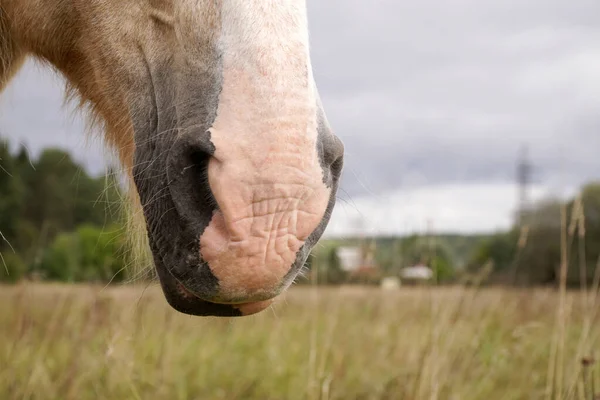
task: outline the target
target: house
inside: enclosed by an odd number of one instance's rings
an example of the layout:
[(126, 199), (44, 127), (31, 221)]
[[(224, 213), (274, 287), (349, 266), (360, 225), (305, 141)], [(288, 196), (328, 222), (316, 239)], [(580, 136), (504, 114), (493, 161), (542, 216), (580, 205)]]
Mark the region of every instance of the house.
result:
[(341, 246), (336, 249), (336, 254), (340, 262), (340, 268), (347, 273), (349, 282), (357, 281), (358, 282), (371, 282), (379, 280), (381, 272), (375, 260), (375, 243), (373, 240), (371, 243), (360, 246)]
[(336, 254), (340, 262), (340, 267), (343, 271), (347, 272), (351, 272), (356, 270), (360, 267), (363, 258), (362, 249), (359, 247), (345, 246), (336, 248)]

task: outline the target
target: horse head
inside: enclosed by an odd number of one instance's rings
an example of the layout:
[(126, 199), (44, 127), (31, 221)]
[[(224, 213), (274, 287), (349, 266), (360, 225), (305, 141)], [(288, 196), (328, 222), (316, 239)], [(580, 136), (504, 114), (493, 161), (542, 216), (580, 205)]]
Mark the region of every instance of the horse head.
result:
[(156, 269), (166, 299), (176, 310), (193, 315), (243, 316), (263, 310), (293, 282), (325, 228), (334, 205), (343, 162), (343, 146), (327, 122), (312, 73), (305, 0), (28, 0), (0, 0), (0, 84), (7, 81), (28, 54), (52, 64), (67, 80), (71, 91), (77, 94), (103, 124), (105, 142), (117, 151), (121, 162), (130, 177), (145, 220), (146, 230)]

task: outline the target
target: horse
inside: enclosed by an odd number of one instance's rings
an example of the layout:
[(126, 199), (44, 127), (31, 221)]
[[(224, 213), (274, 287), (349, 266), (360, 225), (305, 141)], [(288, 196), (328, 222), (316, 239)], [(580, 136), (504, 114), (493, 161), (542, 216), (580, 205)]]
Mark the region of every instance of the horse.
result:
[(131, 185), (131, 206), (143, 215), (143, 231), (164, 296), (171, 307), (182, 313), (200, 316), (241, 316), (255, 314), (269, 307), (296, 279), (309, 254), (326, 229), (334, 205), (343, 167), (344, 147), (327, 120), (313, 75), (309, 49), (307, 0), (0, 0), (0, 92), (29, 56), (49, 65), (67, 80), (66, 95), (76, 97), (91, 119), (100, 123), (105, 147), (115, 152)]

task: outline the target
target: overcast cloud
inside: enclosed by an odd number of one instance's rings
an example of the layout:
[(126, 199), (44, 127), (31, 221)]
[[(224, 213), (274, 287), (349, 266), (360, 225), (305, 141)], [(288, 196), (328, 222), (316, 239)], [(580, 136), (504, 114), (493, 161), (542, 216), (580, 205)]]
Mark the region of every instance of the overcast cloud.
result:
[[(346, 167), (341, 198), (363, 208), (359, 212), (374, 223), (375, 208), (383, 208), (382, 196), (411, 198), (422, 207), (430, 207), (421, 214), (437, 214), (422, 196), (444, 198), (454, 213), (438, 213), (439, 226), (462, 231), (490, 230), (506, 225), (516, 197), (512, 184), (519, 147), (528, 144), (539, 193), (562, 192), (600, 175), (600, 2), (596, 0), (491, 0), (426, 0), (415, 2), (392, 0), (309, 0), (313, 68), (330, 123), (347, 146)], [(61, 81), (28, 65), (0, 102), (0, 135), (26, 142), (35, 154), (40, 147), (55, 144), (75, 149), (82, 160), (96, 171), (102, 168), (102, 152), (84, 146), (81, 120), (69, 122), (70, 114), (61, 110)], [(348, 204), (337, 208), (332, 226), (342, 226), (350, 220)], [(409, 225), (400, 219), (384, 230), (405, 231)], [(467, 212), (481, 206), (480, 212), (490, 218), (479, 218)], [(402, 210), (414, 210), (407, 202), (403, 200)], [(504, 198), (501, 208), (493, 198)]]

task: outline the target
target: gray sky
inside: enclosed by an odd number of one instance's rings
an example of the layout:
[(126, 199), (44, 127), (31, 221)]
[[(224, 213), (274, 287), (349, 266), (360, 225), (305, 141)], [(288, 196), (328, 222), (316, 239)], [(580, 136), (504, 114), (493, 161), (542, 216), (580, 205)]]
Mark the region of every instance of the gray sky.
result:
[[(514, 165), (521, 145), (528, 144), (540, 192), (562, 192), (600, 175), (600, 2), (596, 0), (492, 0), (444, 0), (402, 1), (308, 0), (314, 73), (331, 125), (346, 144), (347, 153), (341, 205), (332, 224), (340, 227), (350, 219), (348, 213), (359, 212), (375, 225), (370, 207), (382, 206), (375, 199), (421, 193), (415, 201), (425, 204), (420, 195), (438, 197), (446, 193), (447, 205), (456, 212), (451, 216), (430, 205), (422, 215), (434, 215), (447, 230), (488, 230), (505, 226), (515, 193), (510, 183), (514, 178)], [(73, 149), (86, 164), (96, 170), (102, 167), (102, 153), (85, 145), (80, 119), (71, 120), (70, 111), (62, 109), (61, 81), (47, 73), (28, 65), (0, 101), (0, 135), (27, 143), (35, 154), (41, 146), (60, 145)], [(495, 222), (464, 214), (477, 206), (481, 215), (494, 214)], [(503, 211), (489, 196), (504, 187)], [(411, 207), (390, 205), (406, 215)], [(478, 197), (479, 192), (488, 194), (488, 200)], [(463, 193), (462, 197), (447, 194)], [(395, 222), (395, 229), (404, 223)]]

